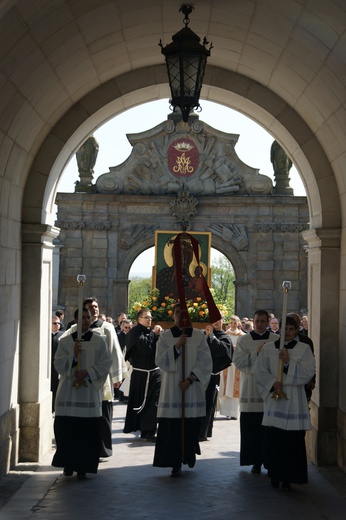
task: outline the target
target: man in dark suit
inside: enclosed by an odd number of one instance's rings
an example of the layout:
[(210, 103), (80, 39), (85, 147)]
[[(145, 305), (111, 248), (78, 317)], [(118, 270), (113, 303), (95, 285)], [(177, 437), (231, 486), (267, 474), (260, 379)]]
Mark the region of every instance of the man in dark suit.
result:
[(64, 333), (60, 329), (60, 319), (55, 315), (52, 316), (51, 351), (51, 380), (52, 402), (52, 413), (55, 409), (55, 398), (58, 386), (59, 380), (59, 376), (54, 366), (54, 358), (56, 351), (58, 347), (58, 343), (60, 336)]

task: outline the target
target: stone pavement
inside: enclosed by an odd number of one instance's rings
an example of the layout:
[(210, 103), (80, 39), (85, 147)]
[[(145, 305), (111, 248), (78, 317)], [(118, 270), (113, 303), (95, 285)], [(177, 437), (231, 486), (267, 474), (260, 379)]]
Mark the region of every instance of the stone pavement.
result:
[[(71, 520), (136, 519), (167, 520), (175, 519), (222, 520), (238, 517), (242, 520), (344, 520), (346, 512), (346, 477), (341, 471), (331, 468), (323, 472), (309, 464), (309, 484), (304, 486), (293, 486), (294, 490), (290, 493), (272, 489), (266, 475), (252, 475), (249, 468), (239, 468), (239, 421), (230, 421), (217, 414), (212, 439), (201, 444), (202, 453), (193, 470), (184, 465), (183, 476), (175, 479), (169, 478), (170, 468), (153, 468), (154, 444), (141, 442), (135, 435), (122, 434), (126, 406), (117, 402), (114, 407), (113, 431), (114, 455), (100, 463), (98, 475), (91, 475), (86, 481), (79, 481), (74, 477), (63, 477), (61, 470), (50, 466), (51, 456), (33, 472), (18, 472), (18, 479), (22, 475), (24, 483), (2, 507), (0, 501), (0, 520), (53, 520), (58, 519)], [(0, 483), (0, 490), (6, 480), (6, 476)]]

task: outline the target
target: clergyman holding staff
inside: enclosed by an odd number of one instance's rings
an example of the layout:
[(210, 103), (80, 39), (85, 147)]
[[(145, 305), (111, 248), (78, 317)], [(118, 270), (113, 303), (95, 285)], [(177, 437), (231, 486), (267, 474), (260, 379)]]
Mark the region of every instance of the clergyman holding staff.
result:
[(91, 319), (89, 310), (83, 306), (81, 319), (77, 309), (74, 315), (76, 321), (82, 319), (81, 334), (81, 340), (77, 339), (77, 332), (61, 337), (54, 361), (54, 366), (60, 376), (55, 405), (55, 412), (54, 431), (57, 448), (53, 458), (52, 465), (56, 467), (64, 467), (64, 476), (72, 476), (73, 472), (77, 472), (77, 478), (82, 479), (86, 478), (86, 473), (97, 473), (101, 441), (99, 424), (102, 414), (102, 388), (108, 375), (112, 363), (112, 359), (103, 337), (93, 333), (90, 329)]
[[(205, 336), (202, 331), (189, 327), (185, 328), (181, 319), (180, 304), (176, 303), (173, 308), (173, 317), (175, 324), (172, 328), (161, 333), (157, 344), (156, 357), (156, 364), (160, 367), (162, 375), (161, 389), (157, 414), (159, 423), (153, 465), (159, 467), (172, 467), (171, 477), (178, 477), (181, 473), (181, 464), (187, 464), (191, 468), (195, 466), (196, 454), (200, 454), (199, 438), (202, 421), (206, 414), (205, 399), (205, 392), (209, 382), (212, 369), (212, 360), (210, 352)], [(182, 350), (185, 349), (185, 359), (183, 360)], [(182, 405), (182, 393), (184, 393), (184, 399)]]
[[(304, 385), (310, 382), (315, 372), (315, 362), (313, 354), (309, 345), (296, 340), (298, 329), (297, 323), (293, 317), (287, 315), (285, 328), (280, 326), (282, 335), (285, 331), (284, 348), (280, 349), (280, 338), (274, 342), (266, 343), (259, 354), (256, 363), (256, 372), (258, 388), (264, 402), (263, 426), (265, 426), (266, 448), (265, 452), (266, 466), (271, 480), (271, 484), (275, 489), (281, 484), (283, 490), (287, 491), (291, 490), (291, 483), (303, 484), (308, 482), (306, 449), (305, 442), (305, 431), (310, 429), (310, 418), (308, 402), (306, 398)], [(278, 373), (279, 360), (282, 367), (282, 373)], [(273, 398), (273, 396), (283, 395), (283, 398)]]

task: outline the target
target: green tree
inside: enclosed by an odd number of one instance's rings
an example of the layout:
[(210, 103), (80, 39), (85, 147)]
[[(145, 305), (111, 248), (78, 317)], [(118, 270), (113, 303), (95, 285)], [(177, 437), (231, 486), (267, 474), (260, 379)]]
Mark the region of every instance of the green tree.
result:
[(130, 282), (129, 287), (129, 291), (128, 295), (129, 299), (129, 310), (131, 310), (134, 303), (139, 302), (145, 300), (151, 290), (152, 279), (150, 278), (133, 277)]
[(235, 275), (233, 267), (230, 261), (225, 257), (221, 257), (211, 265), (212, 279), (212, 286), (215, 297), (215, 300), (224, 304), (228, 308), (229, 314), (233, 314), (235, 307), (235, 287), (234, 285)]

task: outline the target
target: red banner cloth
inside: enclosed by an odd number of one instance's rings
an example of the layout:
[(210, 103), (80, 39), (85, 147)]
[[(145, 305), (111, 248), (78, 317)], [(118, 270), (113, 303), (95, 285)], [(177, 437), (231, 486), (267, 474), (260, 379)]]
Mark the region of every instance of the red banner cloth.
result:
[[(176, 266), (176, 272), (177, 286), (180, 303), (181, 319), (181, 324), (185, 327), (191, 327), (191, 322), (186, 305), (185, 290), (183, 282), (181, 246), (181, 239), (189, 239), (192, 245), (193, 250), (198, 266), (200, 265), (198, 242), (193, 236), (184, 232), (178, 234), (174, 240), (173, 249), (173, 255)], [(209, 312), (210, 323), (218, 322), (221, 318), (221, 314), (214, 301), (207, 283), (201, 270), (201, 274), (203, 289)]]

